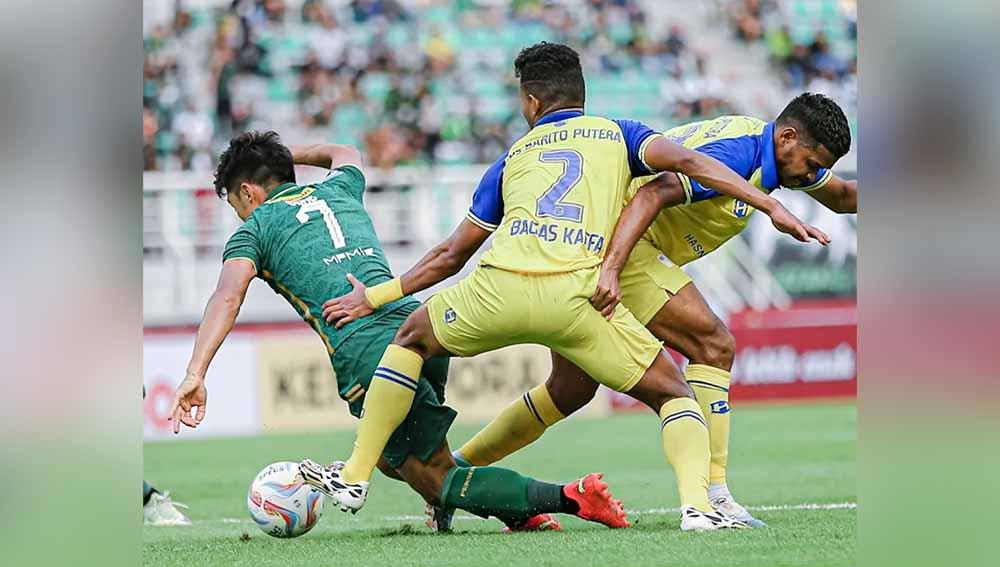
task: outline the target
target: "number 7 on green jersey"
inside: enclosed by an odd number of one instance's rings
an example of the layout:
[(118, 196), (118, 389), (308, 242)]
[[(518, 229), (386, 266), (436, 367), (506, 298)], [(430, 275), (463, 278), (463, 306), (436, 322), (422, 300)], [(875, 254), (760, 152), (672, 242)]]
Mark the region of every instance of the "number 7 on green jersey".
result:
[(309, 215), (310, 212), (320, 212), (328, 230), (335, 249), (345, 247), (346, 243), (342, 230), (333, 212), (322, 198), (305, 202), (301, 204), (295, 217), (303, 224), (310, 220)]

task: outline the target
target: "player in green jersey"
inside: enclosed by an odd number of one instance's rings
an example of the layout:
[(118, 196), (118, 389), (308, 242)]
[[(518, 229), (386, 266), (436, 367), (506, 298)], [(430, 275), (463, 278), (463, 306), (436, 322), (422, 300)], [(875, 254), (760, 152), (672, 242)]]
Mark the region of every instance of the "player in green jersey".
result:
[[(571, 514), (612, 527), (628, 527), (622, 504), (612, 498), (600, 474), (591, 474), (565, 486), (541, 482), (500, 467), (459, 467), (454, 462), (445, 436), (457, 412), (443, 405), (448, 359), (439, 357), (425, 364), (420, 382), (398, 376), (378, 376), (381, 380), (372, 380), (382, 354), (404, 321), (421, 304), (407, 295), (375, 313), (338, 328), (324, 322), (321, 305), (329, 298), (349, 292), (353, 282), (375, 285), (393, 278), (363, 202), (365, 183), (360, 152), (351, 147), (332, 145), (285, 147), (276, 134), (251, 132), (235, 137), (221, 156), (215, 179), (216, 190), (233, 208), (244, 223), (232, 236), (225, 247), (220, 280), (206, 307), (184, 381), (178, 386), (171, 413), (175, 434), (182, 424), (195, 428), (206, 416), (205, 378), (211, 360), (233, 326), (251, 280), (258, 276), (287, 300), (324, 341), (337, 377), (339, 392), (355, 417), (360, 417), (366, 393), (388, 379), (415, 391), (413, 406), (386, 446), (379, 469), (406, 482), (430, 504), (456, 507), (484, 517), (493, 516), (515, 529), (533, 515), (546, 512)], [(296, 185), (293, 163), (332, 169), (328, 177), (318, 185)]]

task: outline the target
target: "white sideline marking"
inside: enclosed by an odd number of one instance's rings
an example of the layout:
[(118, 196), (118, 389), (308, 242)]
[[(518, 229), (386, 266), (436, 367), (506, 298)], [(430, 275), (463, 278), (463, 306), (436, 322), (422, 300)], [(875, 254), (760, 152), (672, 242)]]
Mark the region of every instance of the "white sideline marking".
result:
[[(857, 505), (855, 502), (845, 502), (841, 503), (832, 503), (826, 504), (812, 503), (808, 503), (792, 505), (768, 505), (746, 506), (747, 510), (760, 511), (788, 511), (811, 510), (827, 510), (856, 509)], [(679, 513), (681, 508), (654, 508), (645, 510), (626, 510), (627, 512), (641, 514), (666, 514)]]
[[(811, 510), (841, 510), (848, 509), (852, 510), (857, 508), (857, 502), (843, 502), (839, 503), (808, 503), (789, 505), (767, 505), (747, 506), (747, 510), (771, 512), (777, 512)], [(642, 510), (626, 510), (629, 514), (648, 515), (658, 515), (675, 514), (680, 512), (680, 508), (654, 508)], [(230, 524), (253, 524), (253, 520), (232, 518), (221, 518), (223, 519), (195, 520), (194, 524), (209, 524), (213, 523)], [(423, 521), (426, 517), (422, 515), (401, 515), (399, 516), (385, 516), (381, 519), (392, 521)], [(455, 520), (483, 520), (477, 516), (465, 515), (455, 515)]]

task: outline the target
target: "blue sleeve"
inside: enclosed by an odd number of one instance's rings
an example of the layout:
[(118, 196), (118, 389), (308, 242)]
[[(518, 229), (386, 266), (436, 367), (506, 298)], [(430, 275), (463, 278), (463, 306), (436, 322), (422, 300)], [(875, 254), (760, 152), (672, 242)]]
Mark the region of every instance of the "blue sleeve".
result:
[(473, 196), (473, 202), (467, 215), (469, 220), (482, 228), (491, 232), (497, 229), (503, 216), (502, 185), (502, 177), (506, 156), (504, 155), (490, 166), (484, 174)]
[(614, 120), (621, 129), (624, 140), (626, 146), (630, 170), (633, 177), (651, 175), (656, 172), (652, 170), (644, 163), (643, 156), (644, 143), (652, 136), (657, 133), (639, 121), (625, 120)]
[[(750, 179), (755, 169), (757, 150), (757, 143), (755, 138), (751, 136), (742, 136), (744, 137), (722, 139), (694, 148), (696, 151), (706, 154), (718, 160), (745, 179)], [(689, 202), (699, 202), (720, 195), (716, 190), (704, 187), (697, 181), (681, 174), (681, 179), (689, 198)]]
[(790, 187), (789, 189), (808, 192), (816, 190), (826, 186), (828, 182), (832, 179), (833, 174), (830, 170), (823, 168), (819, 168), (814, 181), (812, 184), (796, 187)]

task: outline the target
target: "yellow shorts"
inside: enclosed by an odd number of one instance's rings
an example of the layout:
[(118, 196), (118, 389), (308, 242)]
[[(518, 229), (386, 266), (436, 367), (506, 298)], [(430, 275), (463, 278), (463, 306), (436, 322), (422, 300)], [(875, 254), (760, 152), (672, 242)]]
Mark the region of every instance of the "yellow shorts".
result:
[(622, 294), (622, 302), (642, 325), (646, 325), (669, 300), (671, 296), (693, 280), (679, 267), (673, 263), (652, 243), (644, 238), (639, 240), (626, 262), (620, 277), (620, 283)]
[(618, 305), (611, 322), (604, 318), (589, 302), (597, 283), (599, 267), (558, 274), (524, 274), (481, 266), (457, 284), (431, 297), (426, 304), (435, 336), (446, 349), (456, 355), (466, 357), (520, 343), (532, 343), (546, 346), (570, 360), (598, 382), (619, 391), (628, 391), (636, 384), (661, 350), (661, 344), (624, 306)]

